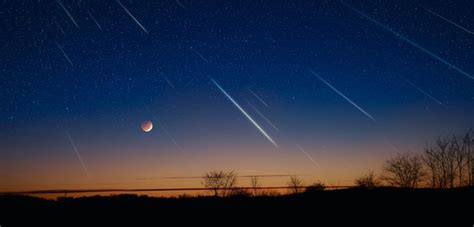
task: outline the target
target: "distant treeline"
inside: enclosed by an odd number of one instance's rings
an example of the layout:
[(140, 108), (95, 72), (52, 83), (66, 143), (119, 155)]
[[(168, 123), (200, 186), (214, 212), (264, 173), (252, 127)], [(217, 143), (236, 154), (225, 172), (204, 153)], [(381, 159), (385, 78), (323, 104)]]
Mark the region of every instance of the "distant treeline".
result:
[[(354, 187), (369, 189), (386, 186), (405, 188), (450, 188), (468, 186), (474, 186), (474, 134), (472, 129), (464, 133), (450, 136), (438, 137), (433, 144), (427, 145), (422, 153), (416, 154), (407, 152), (403, 153), (399, 153), (395, 156), (385, 161), (384, 165), (379, 175), (377, 175), (372, 171), (354, 180)], [(277, 195), (278, 192), (267, 190), (263, 190), (258, 176), (250, 177), (250, 188), (242, 188), (236, 187), (238, 177), (234, 171), (227, 172), (223, 171), (209, 171), (203, 178), (202, 184), (215, 196), (247, 195), (251, 196), (268, 195)], [(288, 191), (291, 195), (303, 192), (320, 191), (327, 188), (324, 183), (317, 181), (307, 186), (299, 176), (290, 176), (287, 186)]]

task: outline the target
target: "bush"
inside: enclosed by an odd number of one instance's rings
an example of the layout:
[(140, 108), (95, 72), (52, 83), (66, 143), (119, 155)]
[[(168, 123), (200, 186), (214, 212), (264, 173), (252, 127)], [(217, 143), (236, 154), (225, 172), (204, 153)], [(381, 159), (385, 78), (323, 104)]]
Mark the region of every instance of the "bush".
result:
[(377, 180), (375, 175), (373, 172), (369, 172), (369, 173), (356, 179), (355, 182), (356, 187), (360, 188), (371, 189), (380, 186), (380, 182)]
[(306, 188), (305, 193), (310, 193), (315, 192), (324, 191), (326, 188), (325, 184), (319, 181), (317, 182), (312, 184)]

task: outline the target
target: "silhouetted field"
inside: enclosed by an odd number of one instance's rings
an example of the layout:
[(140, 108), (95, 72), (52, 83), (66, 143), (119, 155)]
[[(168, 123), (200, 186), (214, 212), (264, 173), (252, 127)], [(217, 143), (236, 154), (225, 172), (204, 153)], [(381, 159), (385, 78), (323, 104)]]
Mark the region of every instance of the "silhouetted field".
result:
[(49, 200), (26, 196), (13, 195), (0, 197), (0, 223), (2, 227), (22, 225), (27, 223), (46, 224), (63, 224), (68, 227), (67, 220), (74, 224), (83, 223), (88, 225), (99, 220), (111, 223), (123, 223), (130, 220), (137, 224), (144, 221), (158, 223), (171, 221), (175, 223), (193, 222), (200, 225), (210, 225), (227, 224), (218, 220), (225, 220), (229, 223), (251, 224), (256, 222), (277, 223), (281, 221), (304, 222), (317, 223), (330, 221), (330, 223), (378, 223), (382, 225), (386, 223), (411, 223), (416, 220), (426, 223), (461, 223), (465, 226), (473, 226), (474, 218), (472, 206), (474, 201), (474, 188), (464, 188), (451, 189), (404, 189), (394, 188), (360, 189), (355, 188), (347, 189), (319, 191), (290, 195), (249, 197), (245, 196), (213, 197), (209, 196), (172, 198), (165, 198), (130, 195), (126, 194), (113, 196), (97, 196), (73, 198), (61, 198), (57, 200)]

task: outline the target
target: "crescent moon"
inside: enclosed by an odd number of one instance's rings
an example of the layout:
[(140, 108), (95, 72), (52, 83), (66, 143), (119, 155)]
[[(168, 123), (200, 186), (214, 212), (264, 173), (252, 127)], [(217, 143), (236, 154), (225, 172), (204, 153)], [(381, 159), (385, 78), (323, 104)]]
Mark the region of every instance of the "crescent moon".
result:
[(144, 121), (143, 123), (142, 121), (141, 127), (144, 132), (150, 132), (153, 128), (153, 123), (150, 121)]

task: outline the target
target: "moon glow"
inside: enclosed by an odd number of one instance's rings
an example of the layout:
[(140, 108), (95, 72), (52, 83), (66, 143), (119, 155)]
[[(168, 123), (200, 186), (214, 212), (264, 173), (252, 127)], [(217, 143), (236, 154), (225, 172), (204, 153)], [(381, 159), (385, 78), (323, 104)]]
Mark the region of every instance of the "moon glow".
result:
[(150, 121), (144, 121), (143, 123), (142, 121), (141, 127), (144, 132), (150, 132), (153, 128), (153, 123)]

